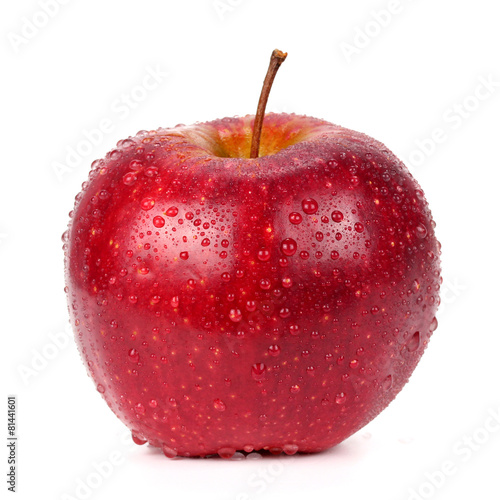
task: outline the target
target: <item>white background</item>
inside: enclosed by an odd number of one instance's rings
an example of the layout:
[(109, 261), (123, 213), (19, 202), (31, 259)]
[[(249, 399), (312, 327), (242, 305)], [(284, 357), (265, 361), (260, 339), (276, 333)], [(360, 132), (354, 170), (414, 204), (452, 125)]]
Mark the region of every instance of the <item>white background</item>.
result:
[[(397, 0), (319, 1), (210, 0), (184, 1), (66, 0), (43, 26), (29, 28), (28, 23), (44, 24), (43, 11), (36, 0), (3, 2), (1, 18), (1, 135), (0, 220), (2, 375), (3, 394), (18, 395), (19, 470), (17, 499), (185, 498), (220, 499), (328, 498), (389, 500), (499, 498), (500, 423), (494, 424), (491, 415), (500, 413), (498, 215), (500, 114), (499, 9), (493, 0), (461, 1), (401, 0), (395, 14), (378, 14), (398, 4)], [(335, 449), (319, 455), (237, 460), (169, 460), (155, 450), (132, 445), (123, 426), (109, 410), (88, 379), (73, 340), (63, 334), (68, 324), (65, 300), (61, 240), (74, 199), (94, 159), (102, 157), (118, 140), (143, 130), (254, 112), (270, 53), (276, 47), (290, 54), (276, 79), (267, 110), (310, 114), (377, 137), (407, 162), (424, 189), (437, 222), (437, 234), (443, 246), (443, 287), (439, 326), (424, 357), (401, 395), (373, 422)], [(102, 119), (110, 120), (112, 131), (99, 135), (86, 155), (61, 174), (69, 148), (84, 148), (85, 134), (98, 127)], [(149, 69), (165, 74), (154, 90), (138, 90)], [(97, 476), (94, 464), (116, 460), (109, 477)], [(140, 100), (123, 107), (123, 94), (135, 95)], [(440, 144), (431, 144), (435, 129), (442, 129)], [(2, 470), (7, 470), (7, 449), (2, 445)], [(454, 473), (444, 476), (439, 473), (445, 461)], [(0, 417), (6, 433), (6, 402)], [(490, 80), (490, 91), (480, 82)], [(90, 480), (90, 491), (80, 486)]]

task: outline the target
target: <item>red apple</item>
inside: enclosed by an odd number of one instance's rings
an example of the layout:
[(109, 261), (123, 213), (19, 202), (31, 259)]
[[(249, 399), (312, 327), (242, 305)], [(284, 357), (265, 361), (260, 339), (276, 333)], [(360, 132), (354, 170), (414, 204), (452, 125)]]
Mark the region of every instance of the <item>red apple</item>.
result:
[(131, 429), (136, 442), (161, 447), (167, 456), (230, 456), (237, 450), (255, 450), (316, 452), (334, 446), (368, 423), (391, 402), (410, 377), (435, 328), (440, 278), (439, 246), (434, 233), (434, 223), (422, 190), (403, 164), (384, 145), (363, 134), (318, 119), (290, 114), (267, 114), (264, 121), (259, 158), (248, 158), (255, 117), (227, 118), (206, 123), (145, 132), (121, 141), (103, 160), (95, 161), (76, 203), (64, 240), (69, 307), (79, 349), (98, 390), (116, 415)]

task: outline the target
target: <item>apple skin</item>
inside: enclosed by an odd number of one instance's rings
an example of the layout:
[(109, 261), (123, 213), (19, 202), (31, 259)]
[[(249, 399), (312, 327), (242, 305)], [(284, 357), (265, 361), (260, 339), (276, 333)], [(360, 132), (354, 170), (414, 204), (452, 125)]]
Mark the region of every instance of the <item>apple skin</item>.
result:
[(274, 453), (317, 452), (338, 444), (373, 419), (392, 401), (411, 375), (435, 329), (440, 285), (440, 248), (428, 206), (421, 189), (404, 165), (382, 144), (365, 135), (312, 117), (271, 113), (266, 115), (259, 159), (248, 158), (254, 116), (227, 119), (142, 133), (120, 142), (103, 160), (96, 160), (71, 213), (69, 228), (63, 236), (69, 309), (79, 351), (96, 386), (111, 409), (132, 432), (135, 441), (162, 448), (166, 456), (230, 456), (237, 450), (269, 450)]

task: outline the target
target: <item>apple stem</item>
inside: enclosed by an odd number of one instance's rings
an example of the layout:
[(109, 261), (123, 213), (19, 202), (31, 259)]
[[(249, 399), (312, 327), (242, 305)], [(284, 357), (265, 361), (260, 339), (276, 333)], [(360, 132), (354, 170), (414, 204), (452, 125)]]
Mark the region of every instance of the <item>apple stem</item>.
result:
[(280, 66), (286, 58), (288, 54), (276, 49), (272, 53), (267, 73), (263, 83), (256, 114), (254, 122), (250, 154), (250, 158), (257, 158), (259, 155), (260, 142), (266, 106), (272, 85), (277, 72)]

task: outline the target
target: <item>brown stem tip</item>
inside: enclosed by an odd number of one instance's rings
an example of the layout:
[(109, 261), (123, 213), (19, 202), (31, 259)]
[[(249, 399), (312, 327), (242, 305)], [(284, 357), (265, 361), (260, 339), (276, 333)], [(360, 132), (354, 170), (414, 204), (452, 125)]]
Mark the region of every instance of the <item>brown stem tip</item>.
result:
[(287, 57), (287, 53), (275, 49), (272, 53), (267, 73), (263, 83), (254, 123), (250, 153), (250, 158), (257, 158), (259, 154), (260, 141), (266, 106), (272, 85), (277, 72), (280, 66)]

